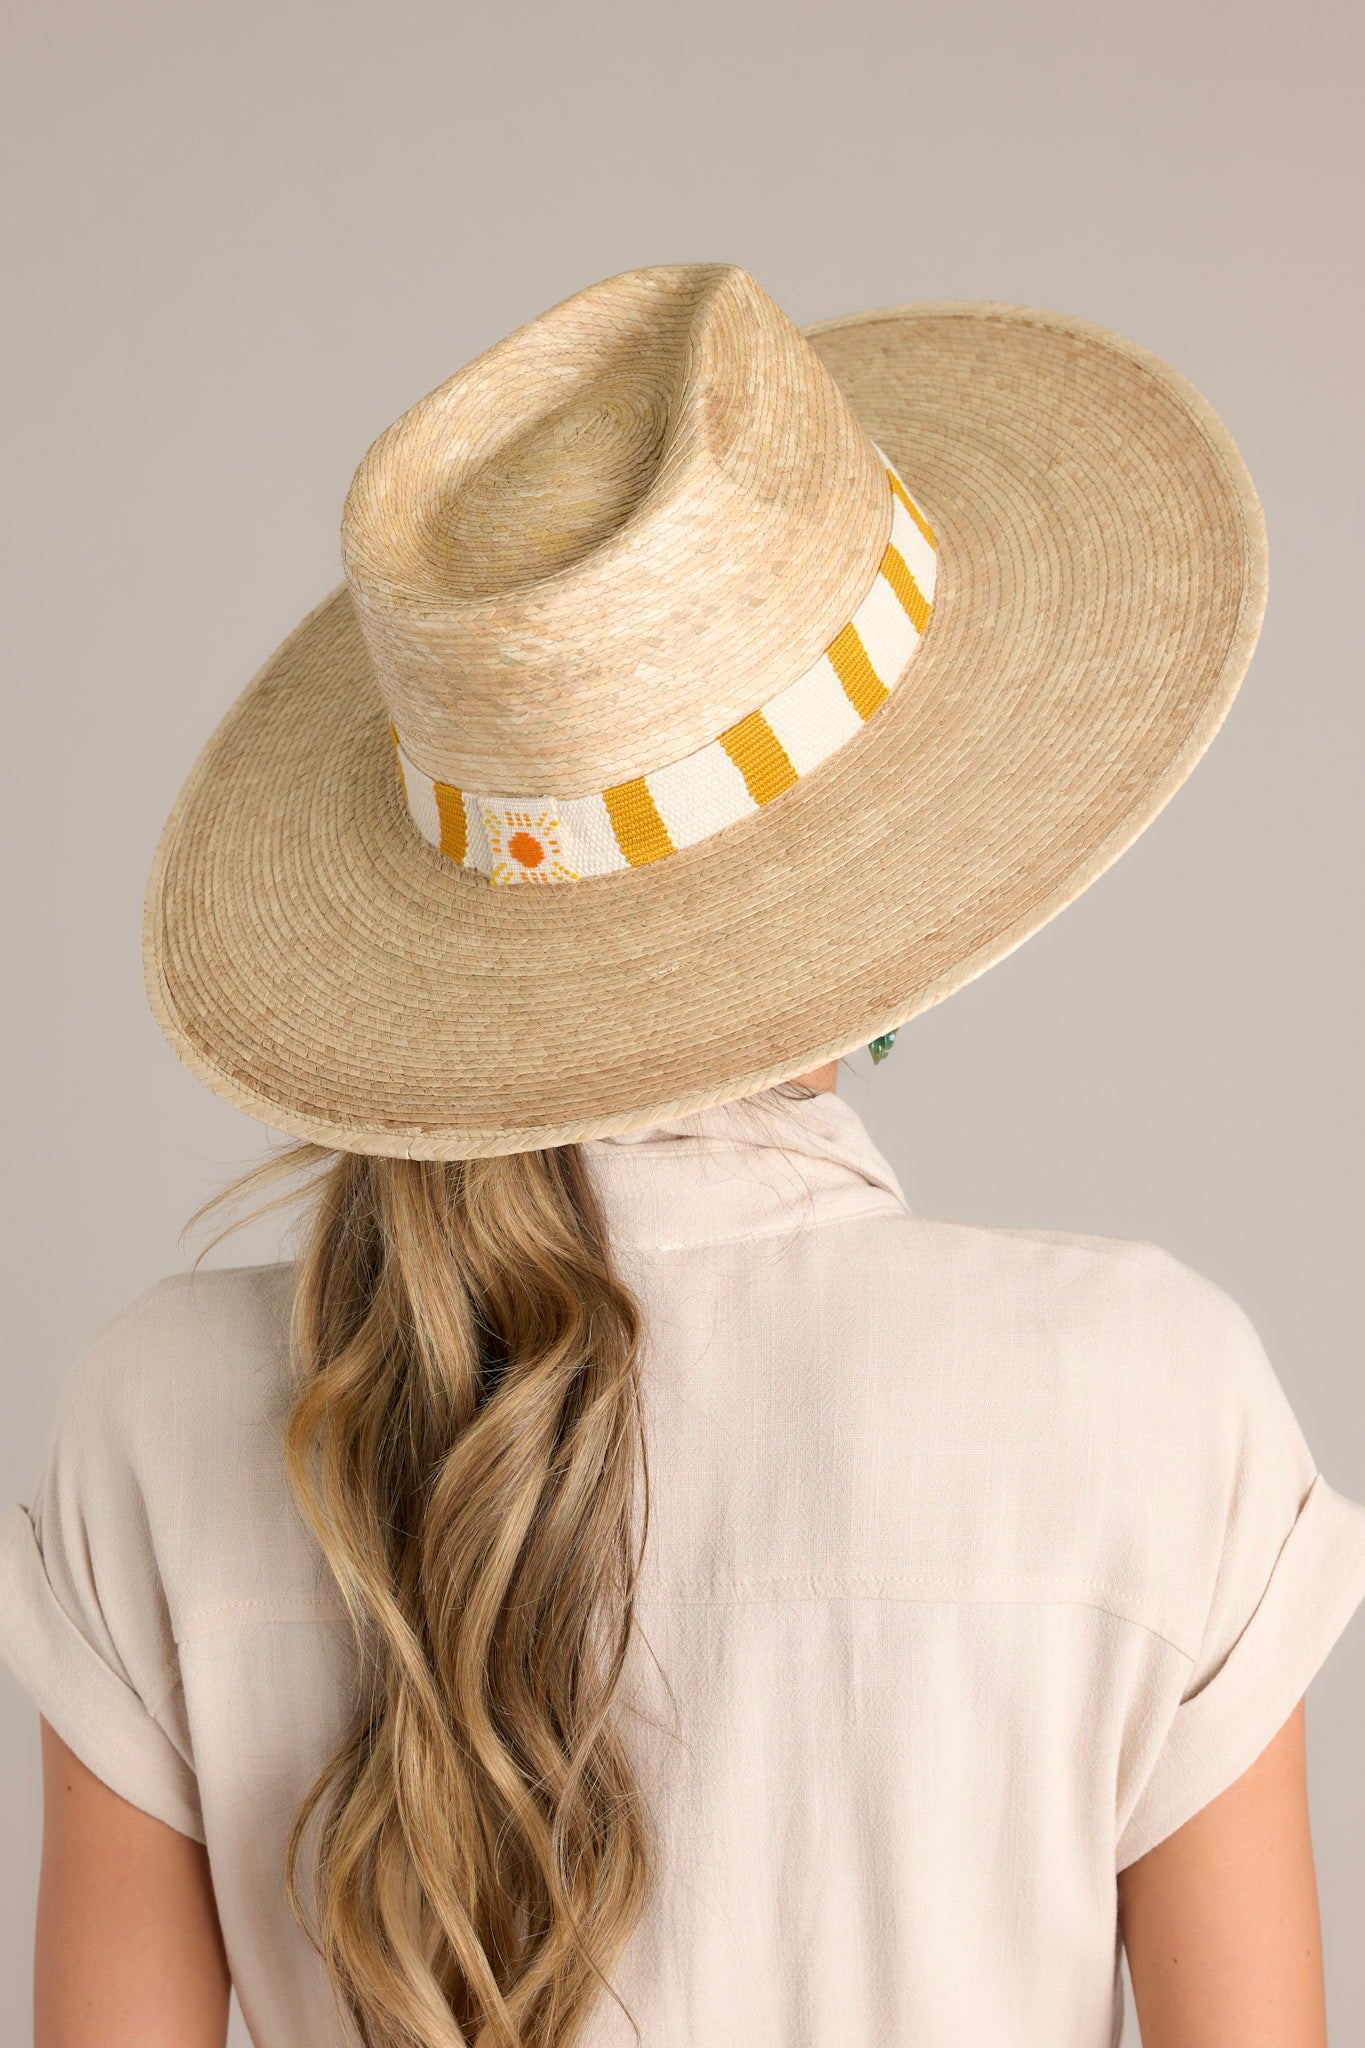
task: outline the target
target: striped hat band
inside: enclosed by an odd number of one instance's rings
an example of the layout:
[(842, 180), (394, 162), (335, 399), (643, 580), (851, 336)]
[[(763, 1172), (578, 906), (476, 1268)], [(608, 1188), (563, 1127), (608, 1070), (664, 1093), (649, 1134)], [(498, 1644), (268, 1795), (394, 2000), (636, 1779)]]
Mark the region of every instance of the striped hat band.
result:
[(413, 762), (390, 722), (407, 807), (420, 833), (445, 856), (496, 884), (568, 882), (642, 866), (720, 832), (766, 804), (833, 754), (860, 730), (903, 675), (927, 625), (934, 592), (937, 549), (930, 525), (881, 448), (891, 500), (891, 531), (869, 590), (814, 663), (794, 681), (689, 755), (597, 793), (562, 800), (549, 795), (497, 795), (471, 792), (434, 779)]

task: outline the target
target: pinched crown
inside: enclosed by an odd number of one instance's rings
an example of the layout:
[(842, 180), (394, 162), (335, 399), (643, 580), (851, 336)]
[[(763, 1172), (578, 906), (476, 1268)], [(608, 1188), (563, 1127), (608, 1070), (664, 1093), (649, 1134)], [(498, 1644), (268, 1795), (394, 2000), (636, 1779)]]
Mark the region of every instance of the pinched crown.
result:
[(886, 466), (813, 348), (748, 272), (731, 264), (679, 264), (629, 271), (575, 294), (500, 340), (403, 415), (366, 453), (347, 496), (342, 537), (347, 581), (398, 744), (423, 775), (448, 788), (572, 799), (619, 785), (699, 750), (810, 669), (874, 583), (892, 525)]

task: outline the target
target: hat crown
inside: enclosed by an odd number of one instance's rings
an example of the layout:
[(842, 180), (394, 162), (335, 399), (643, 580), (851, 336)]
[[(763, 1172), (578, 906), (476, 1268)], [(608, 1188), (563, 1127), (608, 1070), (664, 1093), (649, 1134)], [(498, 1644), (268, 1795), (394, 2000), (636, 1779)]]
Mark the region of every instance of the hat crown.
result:
[(878, 566), (889, 518), (884, 464), (815, 350), (747, 270), (731, 264), (675, 264), (628, 271), (576, 293), (496, 343), (409, 410), (374, 442), (354, 476), (342, 522), (346, 580), (384, 703), (409, 755), (431, 776), (461, 788), (574, 797), (620, 782), (701, 747), (809, 666), (858, 602)]

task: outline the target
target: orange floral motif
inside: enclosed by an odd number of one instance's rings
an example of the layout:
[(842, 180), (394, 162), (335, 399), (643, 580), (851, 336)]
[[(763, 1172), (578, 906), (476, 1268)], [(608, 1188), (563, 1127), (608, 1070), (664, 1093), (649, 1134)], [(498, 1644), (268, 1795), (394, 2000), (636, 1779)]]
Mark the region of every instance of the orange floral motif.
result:
[(489, 879), (496, 884), (580, 879), (576, 871), (565, 861), (558, 816), (549, 808), (537, 812), (521, 807), (484, 804), (482, 809), (494, 863)]

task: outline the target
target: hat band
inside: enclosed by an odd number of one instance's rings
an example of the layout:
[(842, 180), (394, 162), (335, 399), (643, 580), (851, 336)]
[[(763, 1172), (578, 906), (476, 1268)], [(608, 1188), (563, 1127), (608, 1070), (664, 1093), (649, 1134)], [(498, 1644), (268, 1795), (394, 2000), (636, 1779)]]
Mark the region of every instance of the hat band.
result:
[(546, 795), (477, 794), (431, 778), (410, 759), (393, 724), (389, 723), (408, 810), (421, 834), (446, 857), (485, 876), (491, 883), (570, 882), (645, 865), (711, 836), (762, 807), (845, 745), (877, 710), (908, 666), (927, 624), (935, 586), (937, 548), (930, 526), (879, 446), (891, 493), (892, 527), (872, 584), (852, 614), (805, 673), (690, 755), (594, 794), (562, 800)]

